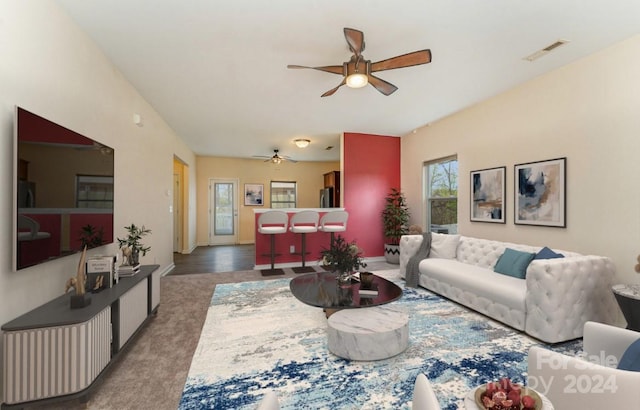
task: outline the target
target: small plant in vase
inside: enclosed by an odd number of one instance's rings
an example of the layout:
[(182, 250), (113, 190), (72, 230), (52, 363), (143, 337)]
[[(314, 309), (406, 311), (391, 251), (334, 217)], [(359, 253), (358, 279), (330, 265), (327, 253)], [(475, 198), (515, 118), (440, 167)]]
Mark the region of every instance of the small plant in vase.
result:
[(325, 249), (321, 251), (322, 265), (337, 274), (337, 280), (340, 285), (350, 284), (352, 273), (367, 266), (363, 260), (361, 250), (357, 245), (355, 241), (348, 243), (342, 236), (337, 235), (330, 249)]
[(124, 259), (123, 265), (129, 265), (134, 266), (139, 263), (139, 258), (140, 252), (144, 257), (151, 248), (150, 246), (144, 246), (141, 241), (141, 238), (151, 233), (151, 230), (147, 228), (143, 225), (139, 227), (132, 223), (130, 226), (123, 227), (127, 230), (128, 234), (124, 239), (118, 238), (119, 248), (122, 250)]

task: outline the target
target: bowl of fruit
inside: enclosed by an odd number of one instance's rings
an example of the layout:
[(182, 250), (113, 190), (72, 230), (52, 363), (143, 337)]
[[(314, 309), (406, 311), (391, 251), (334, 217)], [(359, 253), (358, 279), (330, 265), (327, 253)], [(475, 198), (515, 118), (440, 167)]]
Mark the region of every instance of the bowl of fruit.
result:
[(542, 410), (542, 401), (539, 395), (532, 389), (513, 382), (508, 377), (502, 377), (499, 381), (491, 382), (477, 388), (475, 392), (475, 402), (480, 409), (495, 410)]

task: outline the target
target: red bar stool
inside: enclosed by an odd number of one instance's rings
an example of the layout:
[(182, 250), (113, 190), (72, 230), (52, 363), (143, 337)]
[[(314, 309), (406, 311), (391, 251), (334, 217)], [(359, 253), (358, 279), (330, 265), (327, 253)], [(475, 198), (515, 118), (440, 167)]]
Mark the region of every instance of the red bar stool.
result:
[(271, 235), (270, 242), (270, 254), (268, 254), (271, 259), (271, 269), (267, 269), (261, 270), (261, 275), (266, 276), (281, 275), (285, 272), (281, 269), (275, 269), (275, 257), (279, 255), (275, 253), (275, 235), (286, 233), (288, 228), (288, 217), (285, 212), (273, 210), (271, 211), (267, 211), (261, 214), (258, 219), (258, 232), (262, 234)]
[(302, 263), (302, 267), (293, 267), (292, 270), (296, 273), (316, 272), (314, 268), (305, 266), (306, 258), (306, 233), (314, 233), (318, 231), (319, 212), (306, 210), (295, 213), (291, 218), (289, 230), (294, 233), (301, 233), (301, 252), (295, 255), (301, 255)]
[(346, 211), (338, 210), (327, 212), (320, 220), (320, 224), (317, 230), (324, 232), (329, 232), (331, 236), (330, 246), (333, 248), (335, 239), (333, 235), (337, 232), (345, 232), (347, 228), (347, 223), (349, 214)]

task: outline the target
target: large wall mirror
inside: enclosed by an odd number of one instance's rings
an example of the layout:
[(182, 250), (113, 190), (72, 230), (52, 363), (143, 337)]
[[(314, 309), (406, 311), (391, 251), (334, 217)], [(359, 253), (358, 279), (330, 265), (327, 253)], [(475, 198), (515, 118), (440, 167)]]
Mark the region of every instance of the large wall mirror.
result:
[(114, 153), (113, 149), (18, 107), (17, 106), (15, 129), (15, 191), (15, 247), (14, 258), (16, 271), (21, 269), (81, 251), (85, 245), (90, 249), (113, 242), (114, 167)]

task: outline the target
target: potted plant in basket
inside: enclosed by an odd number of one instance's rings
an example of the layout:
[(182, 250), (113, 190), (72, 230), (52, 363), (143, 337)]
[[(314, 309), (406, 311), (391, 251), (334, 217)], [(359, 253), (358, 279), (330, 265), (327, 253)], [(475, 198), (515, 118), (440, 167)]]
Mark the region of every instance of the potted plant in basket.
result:
[(124, 239), (118, 238), (119, 248), (123, 250), (123, 255), (126, 259), (123, 264), (134, 266), (139, 263), (139, 255), (141, 252), (143, 257), (152, 248), (149, 246), (144, 246), (141, 242), (142, 237), (151, 233), (151, 230), (146, 228), (143, 224), (140, 228), (133, 223), (129, 226), (123, 227), (127, 230), (128, 234)]
[(350, 243), (345, 240), (342, 236), (337, 235), (330, 249), (321, 250), (322, 264), (333, 272), (337, 273), (337, 279), (339, 284), (350, 284), (352, 273), (367, 266), (363, 261), (361, 251), (355, 241)]
[(385, 257), (388, 263), (399, 264), (399, 245), (401, 236), (408, 233), (408, 224), (410, 215), (404, 194), (395, 188), (392, 188), (390, 192), (385, 198), (385, 207), (382, 212), (383, 226), (385, 241)]

